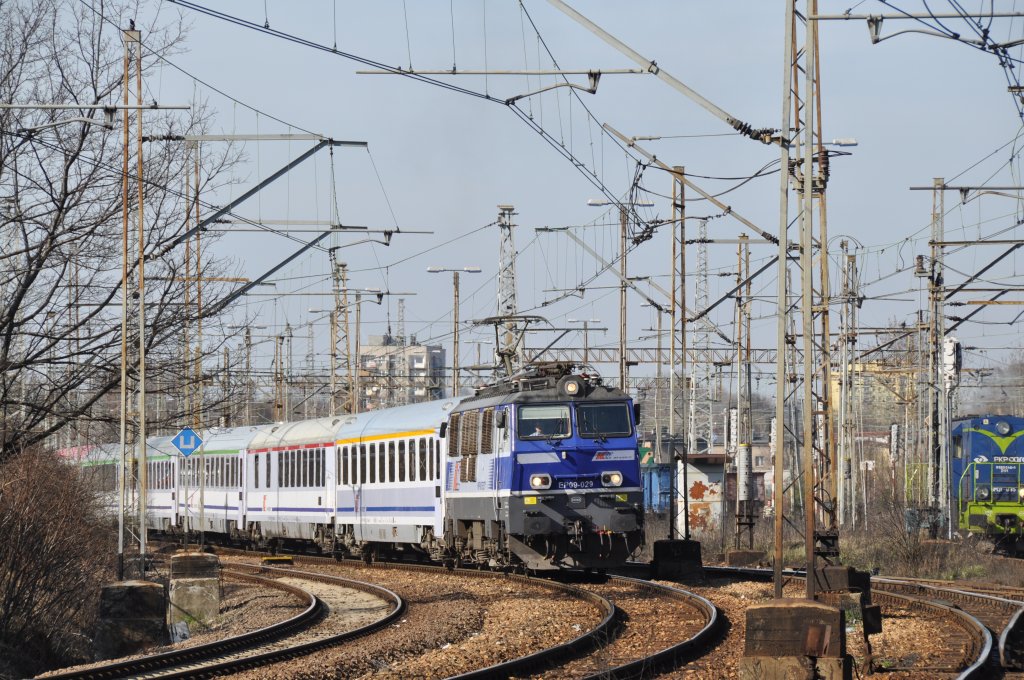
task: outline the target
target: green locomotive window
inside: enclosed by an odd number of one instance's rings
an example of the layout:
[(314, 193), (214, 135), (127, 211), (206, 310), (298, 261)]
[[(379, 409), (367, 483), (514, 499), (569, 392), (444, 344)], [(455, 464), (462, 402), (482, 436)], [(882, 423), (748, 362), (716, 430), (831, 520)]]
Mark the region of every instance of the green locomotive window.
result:
[(577, 424), (580, 436), (599, 439), (611, 437), (620, 437), (629, 436), (632, 431), (627, 405), (623, 403), (604, 404), (600, 403), (577, 404)]
[(517, 429), (520, 439), (535, 439), (562, 438), (570, 436), (570, 419), (568, 405), (539, 405), (537, 406), (523, 406), (518, 409), (518, 425)]

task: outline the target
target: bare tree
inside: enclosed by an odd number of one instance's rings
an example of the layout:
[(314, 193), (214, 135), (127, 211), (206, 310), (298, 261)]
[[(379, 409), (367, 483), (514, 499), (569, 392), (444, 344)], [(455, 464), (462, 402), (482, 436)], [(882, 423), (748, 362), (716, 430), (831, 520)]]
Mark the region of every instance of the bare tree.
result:
[[(103, 121), (103, 111), (85, 108), (72, 110), (0, 110), (0, 311), (0, 461), (69, 427), (70, 423), (113, 423), (119, 416), (122, 225), (122, 139), (120, 131), (80, 120)], [(131, 16), (131, 3), (84, 3), (67, 0), (21, 0), (0, 2), (0, 102), (88, 105), (117, 104), (123, 96), (121, 17)], [(188, 210), (182, 189), (192, 170), (185, 143), (152, 141), (143, 149), (145, 209), (147, 380), (149, 394), (178, 393), (195, 375), (183, 367), (180, 328), (197, 310), (182, 308), (184, 285), (180, 272), (185, 247), (173, 243), (185, 230)], [(145, 129), (152, 136), (199, 134), (208, 126), (212, 112), (198, 104), (190, 112), (145, 112)], [(145, 71), (181, 48), (187, 28), (178, 20), (143, 28)], [(207, 194), (224, 184), (239, 156), (231, 148), (202, 152), (202, 193)], [(129, 215), (137, 212), (136, 151), (133, 147), (127, 196)], [(222, 284), (203, 284), (207, 315), (227, 292)], [(204, 257), (204, 276), (225, 275), (225, 265)], [(220, 355), (215, 341), (202, 350), (211, 357)], [(180, 410), (164, 409), (164, 418), (181, 418)]]
[(0, 646), (0, 657), (17, 658), (22, 665), (17, 670), (18, 676), (31, 675), (54, 665), (64, 665), (73, 660), (88, 660), (91, 651), (87, 636), (96, 608), (96, 597), (101, 583), (112, 578), (113, 533), (109, 529), (110, 519), (102, 515), (97, 496), (75, 467), (69, 466), (49, 452), (32, 450), (0, 464), (0, 570)]

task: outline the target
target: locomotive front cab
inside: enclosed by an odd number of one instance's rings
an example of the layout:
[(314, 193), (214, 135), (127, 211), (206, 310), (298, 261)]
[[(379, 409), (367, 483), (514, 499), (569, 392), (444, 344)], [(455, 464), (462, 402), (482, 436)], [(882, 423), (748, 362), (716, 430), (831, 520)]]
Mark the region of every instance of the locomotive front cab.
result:
[(557, 388), (543, 395), (525, 395), (514, 407), (513, 431), (514, 453), (510, 499), (510, 532), (531, 568), (598, 568), (620, 564), (642, 543), (642, 489), (637, 452), (636, 422), (630, 400), (623, 392), (588, 383), (576, 375), (560, 379)]
[(1021, 468), (1024, 461), (1024, 440), (1019, 440), (1024, 433), (1024, 420), (1000, 415), (965, 419), (955, 424), (951, 433), (952, 455), (952, 472), (955, 481), (956, 501), (960, 530), (995, 537), (1019, 537), (1024, 523), (1024, 479)]
[(482, 391), (461, 403), (450, 416), (447, 428), (447, 466), (445, 505), (445, 537), (451, 553), (463, 562), (522, 565), (534, 570), (605, 568), (622, 564), (642, 543), (642, 497), (635, 420), (631, 401), (624, 392), (602, 386), (599, 380), (566, 371), (564, 365), (537, 369)]

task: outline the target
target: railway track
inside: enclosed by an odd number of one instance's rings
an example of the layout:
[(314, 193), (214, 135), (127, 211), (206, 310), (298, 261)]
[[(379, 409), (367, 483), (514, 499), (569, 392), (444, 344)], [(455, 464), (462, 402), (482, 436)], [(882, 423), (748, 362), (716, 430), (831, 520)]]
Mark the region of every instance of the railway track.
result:
[(303, 612), (287, 620), (256, 631), (193, 647), (122, 661), (114, 661), (84, 669), (46, 675), (46, 680), (70, 680), (122, 678), (180, 678), (205, 677), (265, 666), (282, 660), (305, 655), (322, 648), (356, 640), (390, 624), (405, 611), (405, 603), (397, 594), (375, 585), (338, 577), (310, 574), (307, 579), (372, 594), (390, 603), (391, 611), (377, 620), (344, 633), (281, 645), (279, 641), (295, 638), (321, 621), (328, 613), (324, 601), (302, 588), (270, 578), (244, 572), (253, 570), (252, 565), (230, 565), (222, 573), (227, 577), (244, 580), (289, 592), (305, 600), (309, 604)]
[[(602, 582), (566, 583), (494, 572), (457, 569), (452, 571), (430, 565), (378, 562), (368, 566), (375, 570), (455, 574), (466, 578), (506, 580), (556, 590), (568, 589), (599, 607), (603, 616), (599, 624), (565, 643), (544, 648), (532, 653), (450, 676), (461, 678), (540, 676), (566, 678), (621, 678), (646, 676), (658, 669), (668, 669), (699, 657), (718, 640), (726, 624), (716, 607), (706, 599), (679, 589), (638, 579), (613, 576)], [(340, 565), (334, 559), (315, 556), (292, 556), (297, 564)]]
[[(1020, 613), (1024, 603), (988, 594), (953, 587), (948, 583), (910, 579), (871, 577), (872, 602), (891, 610), (895, 609), (941, 620), (953, 626), (944, 628), (940, 657), (930, 661), (927, 665), (887, 666), (886, 671), (929, 672), (965, 680), (999, 677), (1019, 677), (1003, 668), (1000, 663), (1003, 653), (1013, 654), (1009, 646), (1016, 637), (1013, 632), (1018, 625), (1024, 625)], [(772, 570), (726, 567), (704, 567), (708, 575), (772, 579)], [(803, 572), (786, 572), (787, 578), (804, 579)]]
[[(370, 570), (419, 573), (518, 584), (515, 589), (538, 588), (585, 602), (599, 612), (597, 623), (566, 641), (459, 673), (442, 673), (463, 678), (538, 676), (585, 678), (620, 678), (645, 676), (657, 669), (669, 669), (701, 656), (720, 636), (726, 623), (713, 604), (705, 599), (677, 588), (625, 577), (610, 577), (602, 583), (567, 583), (495, 572), (444, 568), (431, 565), (377, 563), (369, 566)], [(306, 610), (296, 617), (259, 631), (185, 649), (49, 675), (48, 678), (205, 677), (255, 669), (272, 674), (271, 665), (302, 657), (317, 651), (346, 649), (349, 642), (399, 627), (396, 622), (407, 613), (407, 602), (392, 590), (360, 580), (297, 568), (273, 567), (255, 563), (225, 562), (224, 575), (290, 591), (307, 603)], [(329, 613), (324, 601), (309, 592), (309, 583), (333, 584), (373, 593), (390, 603), (390, 613), (371, 624), (339, 635), (316, 635), (315, 630)], [(345, 569), (347, 565), (325, 557), (291, 556), (299, 567), (306, 565)], [(252, 552), (220, 549), (222, 557), (236, 556), (255, 557)], [(352, 569), (367, 569), (367, 565), (358, 562)], [(664, 626), (667, 614), (674, 625)]]

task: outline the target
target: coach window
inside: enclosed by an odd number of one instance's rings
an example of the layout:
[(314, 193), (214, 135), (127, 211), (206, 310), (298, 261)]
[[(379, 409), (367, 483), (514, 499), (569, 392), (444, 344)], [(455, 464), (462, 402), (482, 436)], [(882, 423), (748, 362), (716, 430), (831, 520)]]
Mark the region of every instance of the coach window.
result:
[(265, 460), (266, 467), (265, 470), (265, 484), (266, 488), (270, 488), (271, 484), (271, 456), (270, 452), (267, 452)]
[(408, 481), (417, 481), (418, 479), (417, 451), (415, 438), (407, 440), (408, 454)]
[(419, 481), (428, 481), (428, 460), (426, 439), (421, 437), (418, 441), (418, 461)]
[(348, 452), (348, 447), (336, 447), (336, 468), (340, 484), (348, 484), (347, 456)]
[[(406, 448), (405, 440), (400, 440), (398, 443), (398, 481), (402, 482), (407, 481)], [(390, 446), (394, 446), (393, 441)]]
[(377, 446), (376, 443), (370, 443), (368, 449), (367, 464), (369, 469), (367, 483), (376, 483), (376, 478), (377, 467), (376, 460), (376, 450)]
[(427, 458), (428, 472), (428, 479), (432, 480), (435, 479), (434, 457), (433, 453), (434, 449), (432, 436), (428, 436), (424, 440), (428, 450)]
[(441, 442), (438, 440), (431, 439), (431, 444), (434, 451), (435, 471), (436, 479), (440, 480), (444, 475), (444, 471), (441, 459)]

